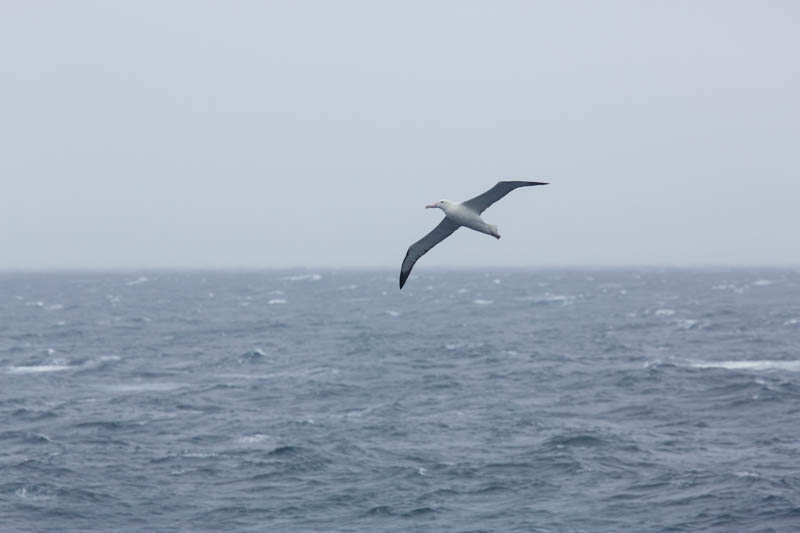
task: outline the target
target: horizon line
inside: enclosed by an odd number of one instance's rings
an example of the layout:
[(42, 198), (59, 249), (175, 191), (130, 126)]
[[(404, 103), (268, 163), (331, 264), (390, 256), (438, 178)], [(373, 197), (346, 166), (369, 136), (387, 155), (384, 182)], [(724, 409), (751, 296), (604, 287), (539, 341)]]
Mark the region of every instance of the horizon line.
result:
[[(295, 265), (291, 266), (137, 266), (94, 267), (90, 266), (70, 267), (0, 267), (0, 274), (27, 273), (70, 273), (75, 272), (104, 273), (151, 272), (257, 272), (301, 270), (340, 271), (393, 271), (398, 269), (394, 266), (354, 266)], [(441, 271), (446, 270), (478, 271), (487, 270), (576, 270), (687, 269), (709, 270), (716, 269), (800, 269), (800, 263), (688, 263), (684, 264), (664, 263), (571, 264), (549, 265), (487, 265), (475, 266), (453, 265), (434, 265), (426, 267), (427, 270)]]

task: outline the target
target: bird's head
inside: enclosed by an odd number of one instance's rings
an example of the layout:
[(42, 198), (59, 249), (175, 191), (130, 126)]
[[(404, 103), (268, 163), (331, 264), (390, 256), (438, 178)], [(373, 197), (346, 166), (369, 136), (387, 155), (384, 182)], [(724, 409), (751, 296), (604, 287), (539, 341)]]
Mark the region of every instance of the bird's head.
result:
[(426, 208), (438, 208), (443, 210), (444, 212), (453, 203), (448, 200), (444, 200), (444, 199), (439, 201), (432, 204), (426, 206)]

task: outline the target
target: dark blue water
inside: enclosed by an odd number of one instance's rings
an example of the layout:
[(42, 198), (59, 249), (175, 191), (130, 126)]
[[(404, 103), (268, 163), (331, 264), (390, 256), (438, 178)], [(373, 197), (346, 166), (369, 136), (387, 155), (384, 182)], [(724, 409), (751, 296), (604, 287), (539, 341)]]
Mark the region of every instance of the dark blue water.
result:
[(5, 531), (511, 531), (569, 532), (668, 531), (800, 531), (800, 270), (561, 270), (439, 271), (421, 269), (400, 293), (395, 271), (0, 274), (0, 530)]

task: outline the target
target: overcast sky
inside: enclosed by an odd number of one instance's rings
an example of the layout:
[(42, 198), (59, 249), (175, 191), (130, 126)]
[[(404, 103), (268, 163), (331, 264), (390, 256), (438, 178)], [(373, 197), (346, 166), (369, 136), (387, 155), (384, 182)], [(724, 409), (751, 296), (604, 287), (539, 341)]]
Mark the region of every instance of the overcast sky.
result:
[(712, 2), (399, 2), (3, 1), (0, 8), (0, 268), (276, 267), (399, 266), (408, 246), (436, 225), (443, 214), (423, 206), (439, 199), (466, 200), (505, 178), (550, 181), (550, 186), (517, 190), (483, 214), (501, 229), (502, 240), (462, 229), (429, 253), (419, 264), (471, 266), (636, 265), (800, 265), (800, 3), (792, 1)]

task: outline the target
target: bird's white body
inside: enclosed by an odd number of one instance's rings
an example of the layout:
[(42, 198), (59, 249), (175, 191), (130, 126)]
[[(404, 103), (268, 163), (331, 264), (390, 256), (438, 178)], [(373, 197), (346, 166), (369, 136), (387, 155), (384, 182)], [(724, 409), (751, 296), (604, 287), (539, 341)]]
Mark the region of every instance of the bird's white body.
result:
[(499, 240), (500, 237), (496, 226), (486, 223), (480, 216), (480, 214), (462, 203), (457, 203), (447, 200), (442, 200), (428, 207), (441, 209), (445, 213), (446, 217), (459, 225), (493, 236)]

